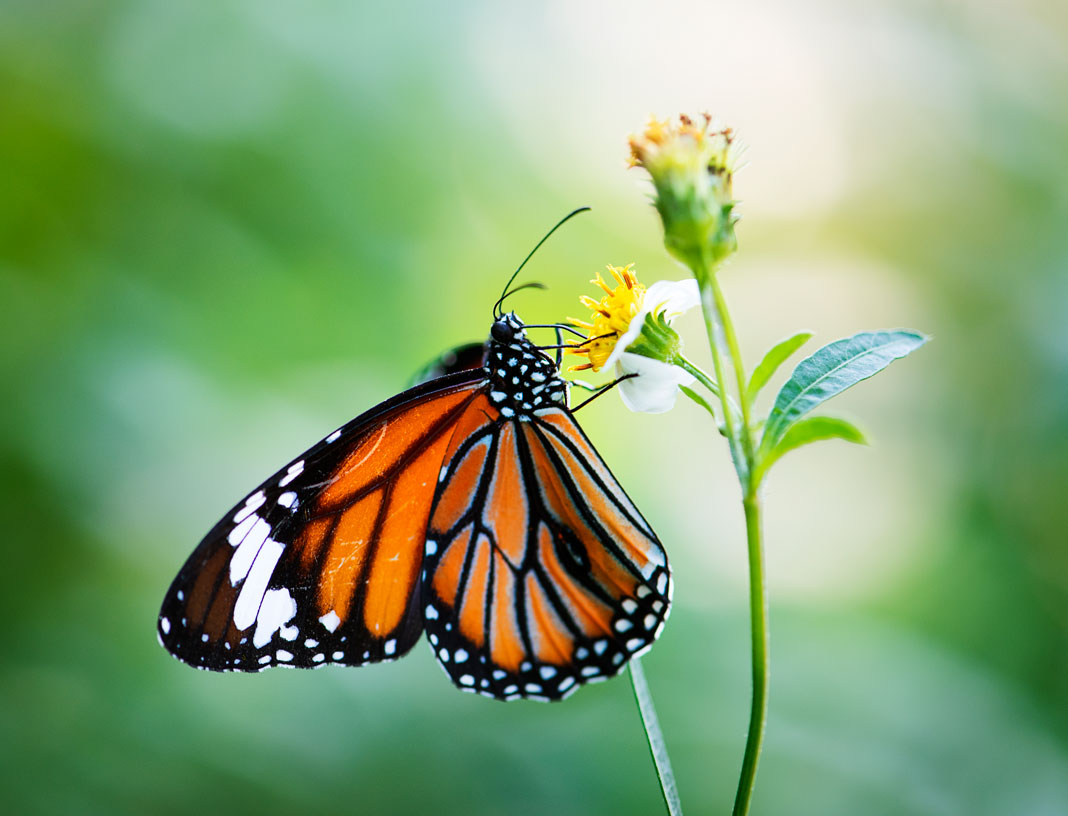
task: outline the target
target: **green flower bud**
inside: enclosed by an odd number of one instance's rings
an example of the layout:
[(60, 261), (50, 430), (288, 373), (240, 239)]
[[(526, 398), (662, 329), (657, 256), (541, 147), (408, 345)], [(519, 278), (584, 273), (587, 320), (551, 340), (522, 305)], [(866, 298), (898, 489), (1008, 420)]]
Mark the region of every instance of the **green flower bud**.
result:
[(700, 125), (682, 114), (676, 122), (661, 122), (652, 118), (643, 135), (630, 138), (631, 166), (641, 166), (649, 172), (656, 191), (654, 202), (663, 222), (665, 246), (672, 255), (691, 269), (698, 278), (708, 273), (737, 248), (734, 226), (738, 219), (733, 214), (732, 178), (737, 149), (731, 129), (713, 129), (711, 117), (705, 114)]

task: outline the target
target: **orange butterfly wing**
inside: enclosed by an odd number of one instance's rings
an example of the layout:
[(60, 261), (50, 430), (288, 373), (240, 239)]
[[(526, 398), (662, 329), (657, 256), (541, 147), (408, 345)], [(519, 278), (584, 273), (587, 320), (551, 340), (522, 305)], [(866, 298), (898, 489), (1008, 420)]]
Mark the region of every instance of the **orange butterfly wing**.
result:
[(664, 548), (566, 409), (566, 384), (557, 378), (555, 363), (515, 332), (523, 325), (512, 315), (503, 317), (504, 340), (492, 331), (484, 366), (433, 379), (369, 411), (333, 433), (267, 480), (213, 528), (187, 561), (165, 596), (157, 627), (160, 641), (176, 657), (201, 669), (255, 671), (274, 665), (314, 668), (329, 663), (355, 665), (398, 658), (411, 649), (424, 627), (438, 660), (459, 688), (499, 699), (562, 699), (584, 683), (609, 678), (656, 640), (669, 612), (671, 582)]
[(459, 687), (500, 699), (562, 699), (583, 683), (615, 676), (627, 660), (648, 648), (658, 635), (669, 611), (671, 585), (665, 550), (567, 410), (561, 407), (541, 410), (522, 420), (500, 418), (488, 404), (467, 409), (446, 455), (427, 535), (424, 581), (425, 625), (439, 662)]
[(333, 663), (355, 665), (400, 657), (414, 645), (423, 628), (418, 599), (426, 527), (442, 462), (457, 424), (477, 398), (484, 380), (477, 370), (441, 378), (408, 391), (353, 420), (274, 475), (222, 519), (191, 555), (165, 597), (157, 625), (160, 640), (177, 658), (203, 669), (257, 671), (272, 665), (311, 667)]

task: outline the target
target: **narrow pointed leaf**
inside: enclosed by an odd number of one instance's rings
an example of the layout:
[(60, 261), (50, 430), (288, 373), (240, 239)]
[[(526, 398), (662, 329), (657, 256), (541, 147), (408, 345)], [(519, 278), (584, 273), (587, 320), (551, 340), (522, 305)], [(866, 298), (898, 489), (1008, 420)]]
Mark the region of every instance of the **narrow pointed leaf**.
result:
[(786, 453), (809, 443), (830, 439), (840, 439), (858, 444), (868, 444), (864, 435), (856, 426), (844, 419), (824, 416), (816, 416), (802, 419), (793, 424), (782, 437), (778, 443), (759, 464), (759, 472), (761, 476)]
[(767, 421), (761, 445), (761, 453), (765, 454), (774, 449), (787, 431), (798, 419), (822, 403), (857, 383), (874, 375), (895, 360), (905, 356), (925, 343), (928, 338), (917, 332), (906, 330), (891, 330), (862, 333), (830, 343), (800, 362), (780, 391)]
[(694, 390), (684, 385), (679, 386), (681, 392), (707, 411), (718, 424), (718, 419), (713, 408), (703, 396)]
[(780, 366), (805, 343), (813, 336), (811, 332), (801, 332), (777, 344), (769, 350), (761, 362), (752, 373), (747, 389), (747, 398), (751, 404)]

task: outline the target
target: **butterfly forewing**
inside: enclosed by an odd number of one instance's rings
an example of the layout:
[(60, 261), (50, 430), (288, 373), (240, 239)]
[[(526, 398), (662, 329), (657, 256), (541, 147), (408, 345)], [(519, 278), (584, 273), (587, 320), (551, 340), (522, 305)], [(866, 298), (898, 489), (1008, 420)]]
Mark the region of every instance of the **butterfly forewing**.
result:
[(425, 630), (438, 661), (459, 688), (499, 699), (562, 699), (582, 684), (611, 677), (656, 639), (668, 614), (671, 584), (665, 552), (656, 536), (590, 444), (567, 407), (567, 387), (552, 360), (526, 338), (522, 322), (511, 313), (498, 318), (485, 345), (461, 347), (423, 373), (451, 372), (414, 387), (350, 422), (279, 471), (232, 509), (201, 542), (167, 592), (158, 623), (159, 640), (178, 658), (201, 669), (255, 671), (274, 665), (313, 667), (333, 663), (356, 665), (401, 657)]
[(272, 665), (311, 667), (333, 663), (353, 665), (399, 657), (411, 648), (422, 630), (419, 587), (426, 524), (441, 463), (455, 424), (478, 394), (482, 376), (476, 371), (453, 375), (410, 390), (340, 428), (263, 483), (214, 527), (187, 561), (165, 597), (158, 622), (159, 639), (174, 656), (201, 669), (257, 671)]
[(565, 408), (551, 408), (520, 420), (495, 418), (486, 412), (482, 424), (447, 454), (428, 532), (424, 593), (426, 629), (438, 660), (459, 687), (501, 699), (560, 699), (583, 683), (615, 676), (627, 660), (648, 648), (660, 631), (669, 609), (670, 578), (663, 548)]

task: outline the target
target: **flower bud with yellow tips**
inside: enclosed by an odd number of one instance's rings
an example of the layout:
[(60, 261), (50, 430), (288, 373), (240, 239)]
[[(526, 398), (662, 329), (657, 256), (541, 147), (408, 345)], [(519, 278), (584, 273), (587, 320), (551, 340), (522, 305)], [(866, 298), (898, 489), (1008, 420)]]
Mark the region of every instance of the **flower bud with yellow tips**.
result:
[(736, 249), (734, 202), (732, 191), (733, 172), (738, 150), (731, 129), (716, 129), (706, 113), (698, 123), (683, 114), (673, 121), (651, 120), (642, 135), (630, 137), (630, 165), (643, 167), (650, 174), (655, 190), (654, 202), (663, 222), (665, 246), (672, 255), (691, 269), (699, 280)]

